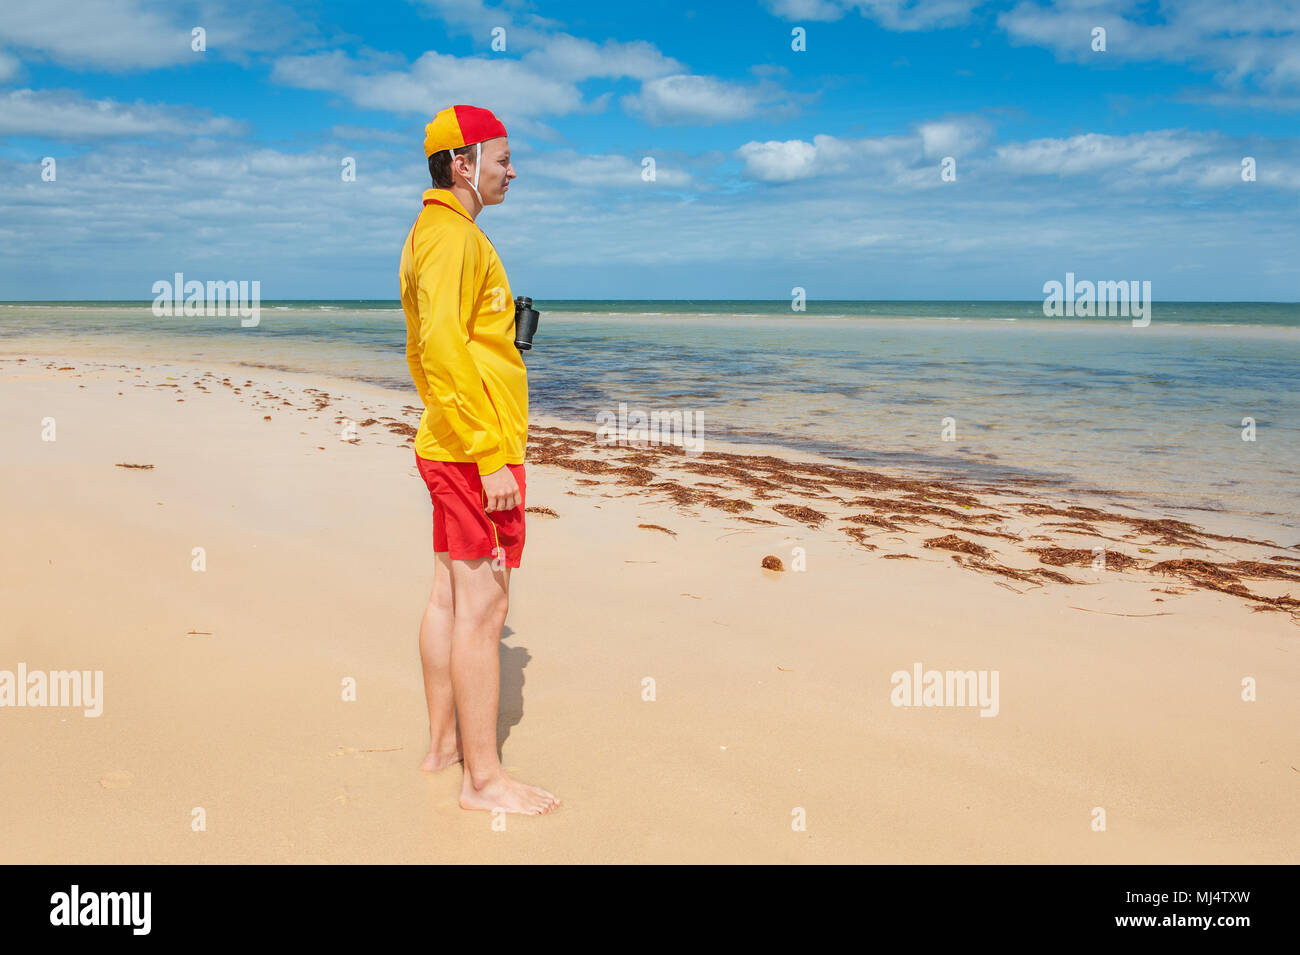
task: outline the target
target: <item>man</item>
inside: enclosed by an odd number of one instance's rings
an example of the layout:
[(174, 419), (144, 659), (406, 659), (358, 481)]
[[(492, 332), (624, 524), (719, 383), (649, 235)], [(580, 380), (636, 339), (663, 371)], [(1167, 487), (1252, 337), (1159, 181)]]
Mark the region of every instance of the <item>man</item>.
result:
[(506, 274), (493, 246), (474, 221), (485, 206), (503, 202), (513, 171), (505, 126), (487, 109), (458, 105), (441, 111), (426, 128), (425, 150), (434, 187), (424, 193), (424, 205), (404, 244), (399, 275), (407, 332), (406, 361), (425, 408), (415, 442), (416, 462), (433, 502), (434, 584), (419, 636), (430, 724), (431, 746), (421, 768), (432, 772), (463, 760), (461, 808), (536, 814), (549, 812), (561, 802), (553, 794), (507, 776), (497, 752), (500, 638), (507, 612), (511, 568), (519, 567), (524, 540), (525, 457), (528, 403), (526, 368), (514, 343), (514, 308)]

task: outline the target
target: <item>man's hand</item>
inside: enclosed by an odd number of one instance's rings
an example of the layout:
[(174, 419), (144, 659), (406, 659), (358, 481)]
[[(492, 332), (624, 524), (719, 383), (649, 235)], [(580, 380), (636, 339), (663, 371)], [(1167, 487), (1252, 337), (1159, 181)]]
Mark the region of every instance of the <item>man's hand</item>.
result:
[(520, 493), (516, 479), (508, 467), (503, 466), (496, 471), (481, 477), (482, 485), (486, 496), (485, 511), (489, 512), (510, 510), (520, 505)]

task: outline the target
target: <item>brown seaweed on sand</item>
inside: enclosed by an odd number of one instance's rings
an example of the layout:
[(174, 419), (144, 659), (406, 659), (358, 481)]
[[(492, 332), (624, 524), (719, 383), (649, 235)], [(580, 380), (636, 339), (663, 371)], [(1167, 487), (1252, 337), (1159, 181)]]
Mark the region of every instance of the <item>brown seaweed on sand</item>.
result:
[(994, 513), (969, 514), (923, 501), (866, 497), (860, 497), (847, 502), (850, 507), (869, 507), (881, 511), (899, 512), (907, 514), (941, 516), (966, 522), (1002, 520), (1004, 516)]
[(1262, 542), (1239, 537), (1214, 534), (1187, 522), (1166, 518), (1156, 519), (1142, 518), (1102, 511), (1091, 507), (1077, 506), (1058, 508), (1043, 504), (1029, 503), (1018, 506), (1021, 513), (1031, 516), (1060, 516), (1084, 521), (1117, 523), (1127, 526), (1132, 533), (1128, 536), (1143, 535), (1153, 538), (1159, 545), (1204, 547), (1206, 540), (1257, 544)]
[[(1096, 556), (1090, 549), (1054, 547), (1027, 548), (1028, 552), (1037, 555), (1041, 562), (1054, 566), (1091, 566)], [(1140, 564), (1139, 560), (1118, 551), (1104, 550), (1105, 568), (1109, 570), (1125, 570)]]
[(990, 559), (976, 558), (965, 558), (958, 554), (953, 554), (951, 558), (961, 566), (979, 571), (1002, 576), (1022, 582), (1039, 583), (1044, 580), (1065, 584), (1075, 584), (1080, 583), (1061, 573), (1040, 568), (1025, 570), (1008, 567)]
[(676, 532), (656, 524), (642, 523), (636, 526), (641, 529), (646, 529), (659, 531), (675, 537), (676, 536)]
[(661, 492), (667, 494), (677, 505), (686, 505), (697, 504), (706, 499), (707, 494), (673, 481), (663, 481), (649, 486), (648, 490), (655, 492)]
[(844, 526), (840, 529), (861, 546), (868, 550), (874, 550), (878, 548), (874, 545), (866, 542), (867, 533), (862, 527)]
[[(1113, 544), (1122, 537), (1145, 555), (1158, 546), (1209, 549), (1213, 542), (1228, 541), (1279, 547), (1271, 542), (1214, 534), (1183, 520), (1148, 518), (1086, 506), (1023, 501), (1004, 507), (987, 503), (983, 493), (1005, 495), (1010, 487), (1036, 482), (1008, 480), (984, 489), (942, 481), (892, 477), (851, 466), (792, 461), (772, 456), (713, 452), (691, 457), (675, 446), (602, 449), (591, 431), (535, 427), (530, 429), (529, 460), (578, 472), (577, 484), (590, 485), (614, 483), (661, 493), (676, 506), (722, 509), (749, 523), (770, 526), (778, 522), (739, 513), (753, 510), (754, 502), (769, 504), (779, 516), (817, 529), (836, 518), (839, 531), (862, 547), (874, 549), (867, 539), (879, 530), (899, 534), (928, 527), (941, 535), (924, 541), (925, 547), (953, 551), (953, 559), (963, 567), (1014, 581), (1071, 584), (1085, 583), (1043, 566), (1026, 569), (1005, 566), (989, 548), (969, 537), (993, 538), (1021, 544), (1040, 543), (1025, 550), (1047, 567), (1090, 567), (1095, 556), (1091, 547), (1061, 547), (1051, 531), (1071, 536), (1083, 535)], [(1152, 563), (1107, 547), (1104, 566), (1117, 571), (1136, 569), (1178, 578), (1181, 592), (1207, 588), (1250, 601), (1255, 609), (1295, 610), (1300, 604), (1293, 596), (1266, 597), (1251, 592), (1242, 581), (1253, 579), (1300, 582), (1300, 558), (1278, 553), (1267, 558), (1221, 563), (1190, 558)], [(1012, 525), (1000, 525), (1012, 514), (1048, 519), (1039, 527), (1029, 527), (1016, 534)], [(706, 479), (697, 484), (678, 483), (688, 474)], [(915, 559), (912, 554), (884, 554), (885, 559)], [(837, 514), (840, 507), (859, 513)], [(677, 468), (664, 473), (660, 464)]]
[(989, 550), (981, 545), (960, 538), (953, 534), (941, 537), (924, 540), (924, 546), (928, 548), (936, 548), (961, 552), (974, 555), (983, 558), (991, 556)]
[(600, 473), (613, 470), (613, 466), (603, 460), (557, 457), (550, 460), (540, 459), (538, 463), (548, 464), (585, 474)]
[(619, 483), (637, 486), (646, 486), (657, 477), (654, 472), (646, 468), (638, 466), (628, 466), (616, 469)]
[(793, 520), (816, 527), (828, 520), (826, 514), (804, 506), (791, 504), (773, 504), (773, 510)]
[(841, 519), (857, 524), (871, 525), (879, 527), (886, 530), (901, 532), (902, 528), (896, 524), (882, 517), (869, 514), (855, 514)]
[(751, 503), (742, 499), (726, 499), (715, 495), (709, 497), (705, 502), (708, 506), (734, 513), (736, 512), (752, 510), (753, 506)]
[(1293, 568), (1271, 564), (1259, 561), (1242, 560), (1230, 564), (1222, 565), (1224, 570), (1251, 579), (1278, 579), (1300, 581), (1300, 568)]
[[(1179, 576), (1203, 586), (1234, 584), (1240, 579), (1237, 575), (1210, 561), (1195, 559), (1173, 559), (1154, 564), (1149, 568), (1152, 573)], [(1217, 586), (1210, 589), (1219, 589)]]
[(1094, 526), (1086, 523), (1076, 521), (1074, 522), (1054, 522), (1044, 523), (1042, 527), (1057, 527), (1069, 530), (1073, 530), (1081, 532), (1090, 536), (1097, 537), (1101, 536)]
[(1022, 540), (1019, 536), (999, 531), (969, 527), (963, 527), (962, 532), (983, 536), (994, 537), (1008, 540), (1017, 541)]
[(1149, 569), (1154, 573), (1177, 576), (1198, 587), (1224, 593), (1244, 599), (1254, 601), (1259, 605), (1255, 609), (1270, 609), (1293, 612), (1300, 609), (1300, 601), (1288, 594), (1280, 597), (1269, 597), (1252, 592), (1242, 584), (1234, 565), (1220, 565), (1209, 561), (1194, 559), (1174, 559), (1155, 564)]

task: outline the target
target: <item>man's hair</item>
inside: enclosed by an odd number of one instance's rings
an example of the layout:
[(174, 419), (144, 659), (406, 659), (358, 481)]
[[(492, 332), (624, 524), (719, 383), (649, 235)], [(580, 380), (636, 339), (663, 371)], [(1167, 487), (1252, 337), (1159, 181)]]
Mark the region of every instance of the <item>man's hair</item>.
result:
[[(441, 150), (428, 157), (428, 168), (435, 188), (450, 189), (454, 184), (451, 168), (451, 158), (446, 150)], [(453, 150), (456, 156), (468, 156), (474, 152), (474, 145), (472, 144)]]

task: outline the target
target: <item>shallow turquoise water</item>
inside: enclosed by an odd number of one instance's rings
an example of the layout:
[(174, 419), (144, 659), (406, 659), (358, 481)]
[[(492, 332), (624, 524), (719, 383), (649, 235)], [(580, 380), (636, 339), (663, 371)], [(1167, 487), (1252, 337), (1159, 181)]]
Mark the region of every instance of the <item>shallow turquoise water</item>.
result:
[[(848, 303), (838, 311), (789, 312), (789, 303), (537, 303), (543, 314), (534, 350), (527, 354), (532, 411), (596, 424), (598, 411), (697, 411), (707, 440), (753, 440), (809, 449), (862, 463), (986, 480), (1013, 473), (1067, 486), (1122, 490), (1179, 507), (1221, 509), (1300, 529), (1300, 305), (1156, 303), (1150, 326), (1136, 329), (1128, 320), (1044, 319), (1040, 303)], [(237, 318), (155, 318), (146, 305), (0, 305), (0, 354), (50, 349), (65, 341), (105, 359), (151, 356), (250, 362), (363, 380), (408, 392), (402, 314), (394, 303), (264, 303), (257, 328), (242, 329)], [(1242, 441), (1243, 418), (1254, 418), (1255, 441)], [(944, 418), (952, 418), (957, 440), (940, 440)]]

